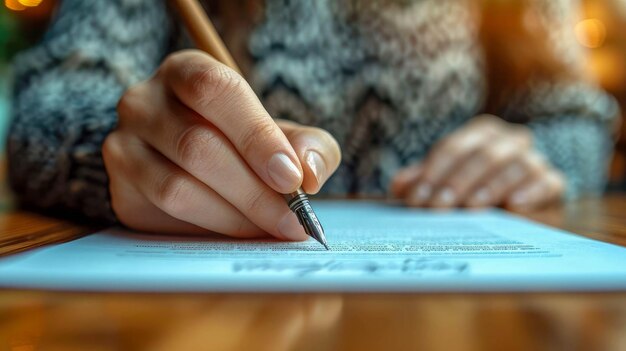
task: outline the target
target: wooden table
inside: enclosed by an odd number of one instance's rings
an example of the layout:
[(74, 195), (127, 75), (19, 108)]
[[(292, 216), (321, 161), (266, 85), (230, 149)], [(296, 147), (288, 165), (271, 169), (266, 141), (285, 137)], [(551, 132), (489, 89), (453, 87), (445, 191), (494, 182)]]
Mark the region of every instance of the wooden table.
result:
[[(6, 291), (0, 291), (0, 350), (113, 350), (124, 349), (163, 350), (380, 350), (626, 350), (626, 292), (618, 293), (420, 294), (172, 294), (68, 293), (37, 291)], [(588, 199), (527, 215), (533, 219), (600, 240), (626, 245), (626, 195), (612, 195), (602, 199)], [(4, 204), (0, 216), (1, 233), (10, 233), (18, 230), (79, 232), (84, 229), (62, 221), (12, 209)]]

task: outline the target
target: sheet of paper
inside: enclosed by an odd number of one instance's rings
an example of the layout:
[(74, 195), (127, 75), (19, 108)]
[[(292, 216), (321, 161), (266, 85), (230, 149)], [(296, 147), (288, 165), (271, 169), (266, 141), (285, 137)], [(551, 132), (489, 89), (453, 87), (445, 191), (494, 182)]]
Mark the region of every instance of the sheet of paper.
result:
[(550, 290), (626, 290), (626, 249), (574, 235), (527, 221), (501, 211), (436, 213), (375, 203), (329, 201), (315, 203), (314, 207), (326, 230), (330, 251), (326, 251), (315, 241), (292, 243), (264, 240), (251, 241), (229, 240), (222, 237), (196, 238), (139, 234), (117, 229), (110, 229), (67, 243), (0, 259), (0, 286), (11, 287), (74, 290), (146, 291), (527, 291)]

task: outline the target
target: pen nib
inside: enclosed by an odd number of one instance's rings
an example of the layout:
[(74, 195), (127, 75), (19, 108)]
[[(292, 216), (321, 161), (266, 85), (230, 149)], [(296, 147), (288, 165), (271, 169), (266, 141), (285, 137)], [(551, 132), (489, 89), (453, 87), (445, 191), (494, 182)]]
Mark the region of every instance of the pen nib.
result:
[(326, 242), (322, 242), (322, 244), (326, 249), (328, 252), (330, 250)]
[(321, 225), (313, 213), (313, 220), (307, 220), (304, 222), (312, 222), (317, 224), (309, 225), (303, 225), (307, 234), (313, 238), (321, 244), (328, 250), (329, 250), (323, 229)]
[(296, 215), (301, 225), (304, 227), (306, 234), (312, 237), (326, 248), (326, 250), (329, 250), (326, 240), (323, 228), (309, 203), (307, 196), (302, 191), (298, 191), (289, 202), (289, 207)]

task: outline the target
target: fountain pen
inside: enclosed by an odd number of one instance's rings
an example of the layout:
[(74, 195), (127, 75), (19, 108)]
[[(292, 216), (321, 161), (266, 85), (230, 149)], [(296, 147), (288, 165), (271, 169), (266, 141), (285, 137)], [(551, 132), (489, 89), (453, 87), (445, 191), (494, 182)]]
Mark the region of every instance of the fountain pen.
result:
[(313, 238), (321, 244), (328, 250), (329, 250), (326, 240), (323, 228), (310, 204), (307, 196), (302, 189), (298, 189), (297, 191), (287, 195), (285, 195), (290, 210), (295, 213), (301, 225), (304, 227), (306, 234)]

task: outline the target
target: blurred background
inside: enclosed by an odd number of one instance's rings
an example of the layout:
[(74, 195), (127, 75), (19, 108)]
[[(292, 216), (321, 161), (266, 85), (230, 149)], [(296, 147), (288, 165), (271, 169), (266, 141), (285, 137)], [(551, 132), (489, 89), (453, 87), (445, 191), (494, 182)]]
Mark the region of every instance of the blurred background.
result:
[[(589, 50), (589, 58), (586, 63), (588, 71), (606, 91), (614, 95), (620, 104), (622, 111), (626, 111), (626, 0), (580, 0), (580, 18), (571, 29), (581, 46)], [(40, 38), (55, 10), (59, 0), (1, 0), (0, 10), (0, 149), (4, 150), (4, 137), (6, 133), (8, 120), (11, 79), (11, 68), (10, 63), (16, 52), (33, 44)], [(619, 127), (621, 131), (616, 143), (615, 153), (610, 172), (612, 188), (626, 189), (626, 122)], [(501, 16), (514, 13), (516, 4), (521, 0), (474, 0), (483, 2), (483, 11), (498, 13), (498, 22), (507, 22)], [(510, 5), (510, 11), (502, 11), (502, 7)], [(487, 22), (495, 16), (483, 16)]]
[(49, 20), (53, 14), (57, 4), (58, 0), (0, 0), (4, 3), (0, 6), (0, 151), (4, 150), (5, 146), (4, 142), (8, 124), (10, 88), (11, 84), (11, 70), (10, 63), (14, 55), (19, 51), (27, 48), (38, 40), (44, 31)]

